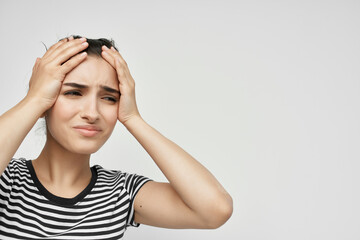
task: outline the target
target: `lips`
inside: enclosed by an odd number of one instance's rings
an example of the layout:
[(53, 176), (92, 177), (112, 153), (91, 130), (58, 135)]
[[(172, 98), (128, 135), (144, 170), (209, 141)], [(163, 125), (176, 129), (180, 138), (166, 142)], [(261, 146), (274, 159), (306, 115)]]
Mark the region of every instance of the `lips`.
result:
[(80, 134), (87, 137), (92, 137), (96, 135), (102, 131), (99, 127), (91, 125), (79, 125), (74, 127), (75, 131), (76, 131)]

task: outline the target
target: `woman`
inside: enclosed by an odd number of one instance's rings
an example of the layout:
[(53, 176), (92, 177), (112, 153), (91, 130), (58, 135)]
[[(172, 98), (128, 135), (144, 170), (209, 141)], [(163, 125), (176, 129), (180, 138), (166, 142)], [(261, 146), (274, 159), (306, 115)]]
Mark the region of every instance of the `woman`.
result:
[[(163, 136), (144, 121), (137, 108), (135, 97), (135, 83), (124, 60), (115, 47), (113, 42), (105, 39), (88, 39), (78, 36), (72, 36), (61, 40), (48, 49), (42, 58), (37, 58), (29, 84), (29, 91), (22, 101), (0, 117), (0, 145), (2, 149), (0, 156), (0, 237), (8, 239), (118, 239), (122, 238), (127, 226), (138, 226), (142, 224), (168, 228), (216, 228), (225, 223), (232, 213), (232, 200), (230, 196), (208, 170), (177, 145)], [(98, 165), (89, 167), (90, 155), (98, 150), (110, 136), (117, 121), (121, 122), (146, 150), (169, 181), (168, 183), (152, 181), (146, 177), (103, 168)], [(12, 158), (26, 135), (41, 116), (46, 119), (47, 139), (44, 147), (38, 158), (31, 160)]]

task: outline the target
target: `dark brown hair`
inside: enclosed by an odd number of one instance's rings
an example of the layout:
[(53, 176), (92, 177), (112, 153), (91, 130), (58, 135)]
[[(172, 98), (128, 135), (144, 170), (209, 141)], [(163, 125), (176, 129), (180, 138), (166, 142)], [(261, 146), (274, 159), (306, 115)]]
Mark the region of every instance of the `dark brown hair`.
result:
[[(85, 52), (89, 55), (97, 56), (98, 57), (102, 57), (101, 55), (102, 49), (101, 49), (103, 45), (104, 45), (110, 49), (112, 47), (114, 47), (118, 52), (118, 50), (115, 46), (115, 42), (111, 39), (102, 38), (96, 39), (86, 38), (89, 45), (88, 46), (86, 49), (80, 52)], [(74, 35), (70, 35), (75, 39), (81, 38), (84, 36)], [(60, 41), (66, 38), (68, 38), (71, 36), (67, 37), (66, 37), (59, 40)]]

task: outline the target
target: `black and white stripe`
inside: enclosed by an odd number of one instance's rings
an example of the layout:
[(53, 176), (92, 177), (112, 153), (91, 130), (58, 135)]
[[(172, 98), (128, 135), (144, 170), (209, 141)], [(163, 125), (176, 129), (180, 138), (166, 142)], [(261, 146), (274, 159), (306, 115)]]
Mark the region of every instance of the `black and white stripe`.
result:
[(133, 200), (139, 190), (149, 179), (143, 176), (105, 169), (99, 165), (94, 165), (91, 169), (93, 174), (91, 181), (87, 187), (75, 197), (70, 199), (56, 196), (47, 191), (41, 184), (37, 178), (31, 161), (23, 158), (17, 159), (13, 158), (3, 173), (0, 178), (0, 239), (118, 239), (122, 238), (127, 226), (139, 226), (134, 220)]

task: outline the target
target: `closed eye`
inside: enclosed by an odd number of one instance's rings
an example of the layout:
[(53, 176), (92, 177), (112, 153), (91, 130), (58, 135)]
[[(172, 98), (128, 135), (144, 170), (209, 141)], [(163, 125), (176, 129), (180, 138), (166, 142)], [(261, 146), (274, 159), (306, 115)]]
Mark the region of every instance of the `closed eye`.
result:
[(81, 93), (77, 91), (67, 91), (69, 92), (65, 92), (64, 95), (72, 95), (81, 96)]
[(117, 99), (116, 99), (112, 97), (105, 97), (102, 99), (106, 99), (104, 100), (115, 102), (113, 103), (117, 102)]
[[(73, 96), (82, 96), (81, 92), (77, 91), (67, 91), (69, 92), (65, 92), (64, 95)], [(103, 99), (110, 102), (115, 103), (119, 100), (114, 97), (104, 97), (101, 99)]]

